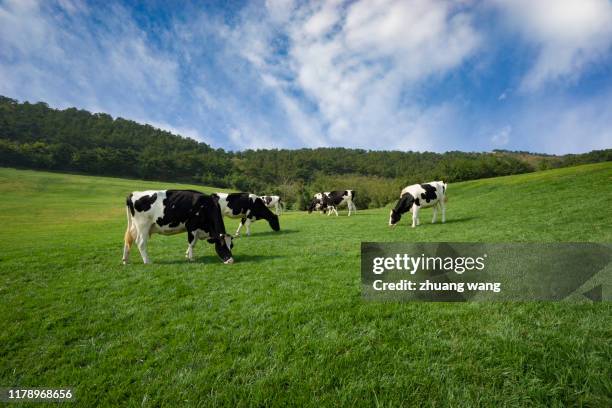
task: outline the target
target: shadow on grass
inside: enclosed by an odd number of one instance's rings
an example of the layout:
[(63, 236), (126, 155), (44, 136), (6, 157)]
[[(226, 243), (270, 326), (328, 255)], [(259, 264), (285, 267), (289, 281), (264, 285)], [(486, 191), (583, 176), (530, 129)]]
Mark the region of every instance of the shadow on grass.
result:
[(255, 263), (282, 258), (286, 258), (285, 256), (269, 255), (259, 255), (245, 254), (241, 254), (234, 257), (236, 263)]
[(260, 236), (273, 236), (289, 234), (300, 232), (299, 230), (289, 229), (282, 229), (282, 228), (278, 231), (274, 231), (270, 230), (262, 232), (254, 233), (251, 234), (251, 236), (247, 236), (244, 232), (239, 239), (248, 239)]
[(315, 218), (319, 218), (324, 219), (324, 218), (335, 219), (346, 218), (350, 219), (357, 216), (358, 217), (363, 217), (380, 216), (380, 213), (352, 213), (350, 217), (346, 212), (342, 213), (340, 211), (338, 217), (334, 214), (330, 215), (314, 213), (310, 214), (306, 214), (307, 216)]
[[(193, 261), (188, 261), (184, 258), (182, 258), (167, 260), (154, 261), (153, 264), (162, 265), (190, 265), (201, 264), (205, 265), (216, 264), (223, 265), (219, 257), (215, 255), (204, 255), (202, 256), (195, 256)], [(280, 258), (285, 258), (285, 256), (269, 255), (263, 255), (241, 254), (238, 255), (234, 254), (235, 263), (257, 263)]]
[[(470, 221), (476, 219), (476, 217), (473, 217), (469, 216), (467, 217), (451, 218), (446, 220), (445, 223), (445, 224), (449, 224), (460, 223)], [(441, 223), (439, 219), (438, 219), (437, 223)]]
[[(473, 220), (477, 219), (477, 217), (470, 217), (472, 216), (447, 219), (444, 224), (442, 224), (439, 218), (436, 223), (432, 224), (430, 219), (424, 220), (422, 216), (420, 216), (421, 224), (416, 228), (427, 227), (433, 227), (438, 225), (444, 225), (451, 224), (467, 222)], [(403, 217), (397, 227), (404, 226), (410, 227), (412, 222), (412, 218), (410, 216), (405, 222)]]

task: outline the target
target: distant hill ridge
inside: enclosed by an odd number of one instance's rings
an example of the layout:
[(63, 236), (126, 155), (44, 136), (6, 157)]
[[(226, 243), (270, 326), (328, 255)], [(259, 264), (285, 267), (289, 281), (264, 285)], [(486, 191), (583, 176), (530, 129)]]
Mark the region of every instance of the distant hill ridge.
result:
[(101, 113), (94, 113), (74, 108), (60, 110), (51, 108), (44, 102), (30, 103), (0, 96), (0, 166), (63, 171), (211, 185), (261, 193), (278, 193), (284, 196), (288, 204), (301, 208), (313, 191), (352, 187), (361, 191), (357, 196), (357, 207), (374, 207), (383, 205), (397, 195), (397, 189), (406, 184), (427, 180), (442, 179), (451, 182), (530, 172), (537, 170), (612, 160), (612, 149), (600, 150), (582, 154), (558, 156), (499, 150), (488, 153), (447, 152), (442, 154), (429, 152), (371, 151), (361, 149), (325, 148), (287, 150), (267, 149), (230, 152), (147, 125)]

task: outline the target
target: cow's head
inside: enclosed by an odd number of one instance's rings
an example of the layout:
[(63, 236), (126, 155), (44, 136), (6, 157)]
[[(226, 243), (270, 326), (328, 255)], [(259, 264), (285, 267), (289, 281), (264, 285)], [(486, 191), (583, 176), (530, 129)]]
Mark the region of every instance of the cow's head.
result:
[(395, 207), (390, 211), (389, 226), (395, 226), (400, 220), (403, 213), (410, 211), (415, 202), (414, 197), (409, 193), (405, 193), (400, 199), (397, 203)]
[(218, 256), (220, 257), (224, 264), (230, 264), (234, 263), (231, 250), (233, 247), (233, 237), (228, 234), (219, 234), (219, 237), (213, 240), (215, 244), (215, 250)]
[(270, 219), (268, 219), (268, 222), (273, 231), (279, 231), (280, 229), (279, 218), (277, 215), (273, 214), (272, 213)]
[(320, 201), (318, 198), (314, 198), (311, 202), (308, 207), (308, 212), (309, 214), (316, 210), (319, 210), (321, 205)]
[(401, 213), (397, 212), (397, 211), (393, 209), (390, 211), (389, 226), (394, 227), (400, 221), (401, 217)]
[(216, 253), (225, 264), (231, 264), (234, 262), (231, 250), (233, 247), (233, 237), (225, 232), (225, 228), (219, 204), (219, 197), (216, 193), (209, 196), (204, 196), (200, 197), (200, 206), (199, 216), (204, 223), (208, 226), (207, 232), (210, 234), (209, 243), (214, 243)]
[(266, 206), (264, 202), (261, 198), (257, 197), (254, 202), (252, 208), (251, 214), (257, 219), (263, 219), (267, 220), (272, 230), (276, 231), (280, 231), (279, 217), (275, 214)]

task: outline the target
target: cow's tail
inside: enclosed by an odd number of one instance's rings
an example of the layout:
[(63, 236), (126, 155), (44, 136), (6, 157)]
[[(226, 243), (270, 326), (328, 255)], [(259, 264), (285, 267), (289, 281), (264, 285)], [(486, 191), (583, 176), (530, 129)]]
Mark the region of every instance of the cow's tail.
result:
[[(126, 200), (126, 206), (127, 226), (126, 231), (124, 237), (124, 242), (125, 246), (123, 249), (129, 251), (135, 239), (134, 235), (132, 233), (132, 228), (133, 216), (134, 208), (132, 200), (132, 195), (130, 194)], [(125, 254), (125, 251), (124, 252), (124, 261), (127, 261)]]

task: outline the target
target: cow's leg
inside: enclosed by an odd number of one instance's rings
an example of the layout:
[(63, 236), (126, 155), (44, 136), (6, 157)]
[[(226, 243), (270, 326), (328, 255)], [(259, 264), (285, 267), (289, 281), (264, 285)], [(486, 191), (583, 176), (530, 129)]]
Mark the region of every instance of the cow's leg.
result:
[(250, 236), (250, 225), (252, 222), (253, 221), (249, 218), (246, 218), (246, 221), (244, 221), (244, 224), (246, 228), (246, 232), (247, 236)]
[(240, 231), (246, 220), (246, 218), (242, 218), (236, 231), (235, 235), (238, 236), (240, 235)]
[(129, 255), (131, 247), (134, 242), (135, 238), (134, 236), (134, 232), (130, 226), (129, 225), (125, 233), (124, 240), (124, 247), (123, 256), (122, 258), (123, 264), (127, 264), (129, 259)]
[(140, 225), (136, 228), (137, 230), (136, 243), (140, 252), (144, 264), (149, 264), (150, 260), (147, 253), (147, 244), (149, 237), (150, 225)]
[(127, 264), (129, 257), (130, 250), (135, 238), (135, 231), (132, 230), (136, 227), (132, 224), (132, 219), (129, 208), (126, 207), (127, 221), (127, 226), (126, 231), (124, 235), (124, 247), (122, 260), (123, 264)]
[(433, 207), (433, 213), (432, 224), (435, 223), (436, 223), (437, 213), (438, 204), (435, 204)]
[(419, 224), (418, 215), (419, 211), (419, 207), (415, 205), (413, 205), (412, 210), (412, 228), (414, 228)]
[(333, 208), (332, 206), (333, 212), (334, 210), (336, 216), (339, 216), (338, 212), (335, 206)]
[(188, 241), (188, 248), (187, 248), (185, 256), (189, 261), (193, 261), (193, 250), (198, 240), (197, 235), (195, 232), (188, 231), (187, 233)]
[(348, 212), (348, 216), (352, 215), (351, 214), (352, 206), (351, 207), (351, 202), (349, 201), (347, 202)]
[(444, 200), (440, 200), (439, 205), (440, 203), (442, 214), (442, 223), (445, 223), (445, 205)]

